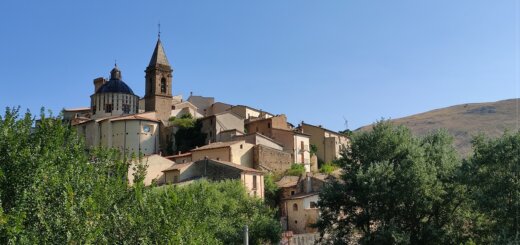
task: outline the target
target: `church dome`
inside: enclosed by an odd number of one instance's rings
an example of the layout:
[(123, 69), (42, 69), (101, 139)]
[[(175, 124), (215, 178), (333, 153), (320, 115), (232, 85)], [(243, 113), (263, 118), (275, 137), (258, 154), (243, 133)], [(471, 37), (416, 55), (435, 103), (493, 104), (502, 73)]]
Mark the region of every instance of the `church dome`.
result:
[(121, 72), (116, 65), (112, 70), (110, 80), (104, 84), (100, 87), (98, 89), (95, 94), (104, 93), (121, 93), (134, 95), (133, 91), (132, 90), (126, 83), (121, 80), (122, 76), (121, 77)]

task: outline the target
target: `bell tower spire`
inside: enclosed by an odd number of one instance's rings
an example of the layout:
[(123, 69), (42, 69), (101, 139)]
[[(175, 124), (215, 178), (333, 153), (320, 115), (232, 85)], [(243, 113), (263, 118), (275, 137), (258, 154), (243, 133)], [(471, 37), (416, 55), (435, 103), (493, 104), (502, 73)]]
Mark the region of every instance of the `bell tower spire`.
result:
[(160, 28), (159, 30), (158, 39), (148, 66), (145, 71), (146, 86), (144, 100), (145, 98), (145, 111), (156, 111), (158, 117), (162, 120), (167, 121), (169, 118), (171, 112), (172, 96), (172, 88), (173, 70), (166, 56), (160, 37)]

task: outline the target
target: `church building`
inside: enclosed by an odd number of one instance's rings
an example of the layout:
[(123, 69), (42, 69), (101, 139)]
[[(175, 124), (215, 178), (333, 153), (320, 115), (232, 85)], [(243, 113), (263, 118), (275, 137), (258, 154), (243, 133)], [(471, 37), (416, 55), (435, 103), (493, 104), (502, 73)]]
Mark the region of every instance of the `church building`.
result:
[[(168, 127), (168, 120), (171, 115), (173, 102), (172, 89), (173, 70), (169, 63), (160, 39), (158, 39), (149, 64), (145, 71), (145, 95), (141, 100), (124, 81), (121, 70), (116, 65), (111, 71), (109, 80), (102, 77), (94, 79), (94, 92), (91, 96), (90, 110), (82, 110), (80, 114), (76, 113), (70, 120), (72, 125), (76, 128), (79, 134), (84, 136), (87, 146), (92, 147), (100, 146), (119, 149), (124, 155), (138, 154), (149, 155), (164, 152), (168, 144), (170, 133)], [(71, 111), (65, 110), (64, 115)]]

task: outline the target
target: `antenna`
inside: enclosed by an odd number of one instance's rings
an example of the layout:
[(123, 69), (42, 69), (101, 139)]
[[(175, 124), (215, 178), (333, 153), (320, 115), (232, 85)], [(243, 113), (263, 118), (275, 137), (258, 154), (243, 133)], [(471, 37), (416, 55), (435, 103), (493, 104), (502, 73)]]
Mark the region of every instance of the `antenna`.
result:
[(348, 121), (345, 117), (344, 115), (343, 117), (346, 131), (347, 130), (349, 129), (348, 122)]

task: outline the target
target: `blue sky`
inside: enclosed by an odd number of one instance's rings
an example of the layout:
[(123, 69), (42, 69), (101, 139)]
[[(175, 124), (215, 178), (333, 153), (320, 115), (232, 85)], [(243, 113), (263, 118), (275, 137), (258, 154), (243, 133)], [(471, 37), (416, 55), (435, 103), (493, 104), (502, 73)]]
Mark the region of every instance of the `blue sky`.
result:
[(397, 118), (441, 107), (470, 102), (485, 102), (520, 97), (518, 51), (520, 46), (518, 17), (519, 6), (515, 0), (489, 1), (465, 0), (457, 1), (440, 0), (432, 1), (281, 1), (277, 0), (253, 1), (29, 1), (2, 0), (0, 6), (0, 107), (17, 106), (36, 112), (43, 106), (57, 113), (62, 108), (88, 106), (93, 89), (92, 79), (101, 76), (108, 77), (116, 58), (126, 83), (140, 96), (144, 96), (144, 70), (150, 59), (157, 37), (157, 23), (161, 22), (162, 40), (168, 57), (174, 68), (173, 93), (188, 96), (191, 91), (196, 95), (211, 96), (222, 102), (248, 105), (278, 114), (285, 113), (294, 125), (303, 120), (308, 123), (319, 124), (334, 130), (345, 129), (344, 117), (348, 120), (351, 130), (383, 118)]

